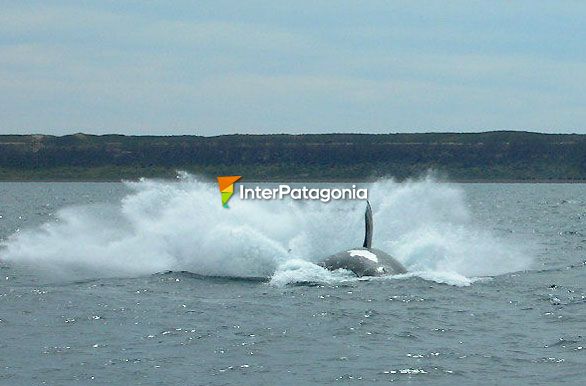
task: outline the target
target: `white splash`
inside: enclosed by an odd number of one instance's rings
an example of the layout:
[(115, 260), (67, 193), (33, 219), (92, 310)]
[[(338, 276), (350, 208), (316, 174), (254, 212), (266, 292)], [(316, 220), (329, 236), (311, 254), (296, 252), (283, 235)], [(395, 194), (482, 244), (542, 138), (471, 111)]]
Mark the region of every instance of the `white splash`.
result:
[(372, 261), (376, 263), (378, 263), (378, 257), (373, 253), (369, 251), (365, 250), (351, 250), (347, 252), (352, 256), (358, 256), (363, 257)]
[[(361, 245), (364, 234), (364, 202), (338, 201), (325, 204), (320, 202), (262, 201), (232, 199), (230, 209), (222, 208), (216, 184), (201, 181), (186, 175), (180, 182), (143, 181), (128, 184), (132, 191), (121, 202), (108, 205), (65, 208), (57, 213), (57, 221), (12, 235), (0, 250), (0, 258), (9, 264), (29, 267), (38, 272), (46, 272), (70, 280), (84, 278), (137, 276), (169, 270), (184, 270), (203, 275), (272, 278), (271, 282), (277, 285), (306, 281), (329, 282), (349, 279), (347, 273), (331, 273), (314, 264), (326, 256)], [(513, 243), (497, 238), (474, 222), (466, 206), (463, 193), (459, 188), (427, 179), (399, 184), (389, 179), (369, 185), (369, 195), (374, 211), (373, 245), (394, 256), (419, 277), (440, 282), (459, 285), (473, 277), (494, 275), (526, 268), (531, 260)]]

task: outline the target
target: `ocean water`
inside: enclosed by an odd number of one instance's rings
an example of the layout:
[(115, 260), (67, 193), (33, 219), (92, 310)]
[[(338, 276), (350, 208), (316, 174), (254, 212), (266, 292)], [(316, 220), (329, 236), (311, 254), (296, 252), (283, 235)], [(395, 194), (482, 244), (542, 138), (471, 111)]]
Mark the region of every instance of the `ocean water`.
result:
[(398, 277), (357, 279), (347, 272), (327, 272), (314, 263), (331, 253), (362, 244), (364, 202), (352, 202), (232, 201), (230, 210), (221, 207), (218, 187), (186, 175), (178, 182), (98, 183), (0, 183), (0, 385), (89, 385), (366, 384), (394, 382), (420, 384), (584, 384), (586, 380), (586, 184), (452, 184), (428, 178), (404, 183), (383, 180), (367, 186), (374, 213), (374, 246), (394, 255), (410, 272)]

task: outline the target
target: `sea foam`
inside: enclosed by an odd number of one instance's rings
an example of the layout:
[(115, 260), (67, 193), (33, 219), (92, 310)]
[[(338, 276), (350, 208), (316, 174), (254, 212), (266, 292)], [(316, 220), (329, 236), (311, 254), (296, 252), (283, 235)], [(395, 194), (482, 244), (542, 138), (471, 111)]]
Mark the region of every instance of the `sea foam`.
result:
[[(200, 275), (265, 278), (275, 285), (303, 282), (329, 283), (355, 279), (346, 272), (329, 272), (314, 264), (321, 259), (336, 252), (361, 245), (364, 231), (364, 201), (300, 202), (289, 200), (240, 200), (235, 195), (228, 209), (222, 207), (217, 185), (193, 176), (185, 175), (177, 183), (149, 180), (127, 183), (131, 192), (119, 202), (94, 206), (64, 208), (55, 215), (57, 220), (10, 236), (3, 244), (0, 255), (9, 265), (24, 266), (41, 273), (67, 280), (107, 277), (130, 277), (171, 270), (189, 271)], [(400, 277), (418, 276), (427, 280), (456, 285), (469, 285), (476, 277), (497, 275), (527, 268), (531, 260), (517, 244), (497, 237), (475, 220), (467, 206), (463, 190), (456, 185), (438, 182), (430, 177), (401, 183), (390, 180), (382, 180), (368, 185), (370, 199), (374, 213), (373, 245), (396, 257), (411, 273)]]

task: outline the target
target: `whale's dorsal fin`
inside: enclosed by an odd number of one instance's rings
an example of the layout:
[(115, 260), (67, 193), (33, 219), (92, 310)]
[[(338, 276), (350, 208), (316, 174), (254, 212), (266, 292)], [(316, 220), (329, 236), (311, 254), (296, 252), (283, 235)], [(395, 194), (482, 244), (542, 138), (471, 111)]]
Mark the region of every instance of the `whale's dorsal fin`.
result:
[(372, 238), (373, 227), (373, 223), (372, 210), (369, 202), (367, 199), (367, 205), (365, 215), (365, 237), (363, 245), (364, 248), (371, 248)]

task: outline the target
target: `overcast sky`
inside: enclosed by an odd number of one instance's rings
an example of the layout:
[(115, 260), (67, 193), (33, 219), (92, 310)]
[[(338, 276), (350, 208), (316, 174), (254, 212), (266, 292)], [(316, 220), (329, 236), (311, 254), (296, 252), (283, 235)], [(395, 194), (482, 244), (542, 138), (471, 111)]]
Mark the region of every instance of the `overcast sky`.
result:
[(586, 1), (316, 1), (219, 1), (144, 0), (138, 1), (52, 1), (0, 0), (0, 134), (17, 133), (65, 134), (69, 133), (182, 134), (369, 132), (485, 131), (502, 129), (586, 133)]

